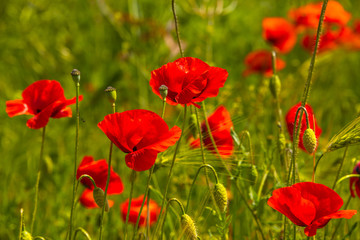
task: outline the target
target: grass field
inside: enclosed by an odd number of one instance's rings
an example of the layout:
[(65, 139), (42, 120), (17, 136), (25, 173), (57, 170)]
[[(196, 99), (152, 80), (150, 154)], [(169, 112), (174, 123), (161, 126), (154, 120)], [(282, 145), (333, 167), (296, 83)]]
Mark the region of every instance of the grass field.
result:
[[(166, 106), (164, 120), (170, 128), (177, 126), (182, 129), (181, 141), (170, 145), (158, 153), (149, 186), (150, 197), (157, 205), (155, 213), (160, 211), (168, 181), (170, 182), (166, 201), (173, 198), (164, 221), (164, 213), (149, 228), (141, 226), (136, 232), (136, 239), (162, 239), (182, 239), (193, 239), (180, 223), (182, 214), (179, 202), (185, 206), (187, 214), (194, 220), (199, 239), (284, 239), (308, 239), (304, 232), (304, 225), (294, 228), (293, 220), (287, 220), (284, 235), (284, 216), (269, 206), (268, 201), (274, 190), (302, 182), (312, 182), (314, 160), (320, 159), (315, 176), (315, 182), (334, 189), (344, 202), (341, 210), (360, 210), (360, 196), (350, 197), (349, 176), (360, 159), (359, 148), (360, 80), (360, 2), (347, 0), (339, 1), (343, 10), (333, 1), (329, 1), (323, 34), (330, 32), (332, 39), (321, 39), (310, 86), (307, 82), (312, 53), (302, 46), (304, 35), (316, 33), (316, 27), (301, 29), (301, 24), (291, 17), (290, 11), (319, 2), (313, 1), (285, 1), (271, 0), (251, 1), (229, 0), (187, 0), (175, 2), (181, 42), (185, 57), (198, 58), (212, 66), (227, 70), (228, 76), (216, 95), (197, 102), (199, 109), (190, 103)], [(97, 125), (113, 110), (104, 91), (110, 85), (117, 91), (116, 112), (138, 109), (150, 110), (162, 117), (163, 102), (149, 84), (153, 71), (182, 57), (178, 45), (171, 1), (130, 0), (126, 1), (100, 0), (0, 1), (0, 37), (1, 48), (0, 79), (1, 159), (0, 174), (2, 181), (0, 189), (0, 239), (19, 239), (20, 212), (23, 208), (26, 230), (30, 232), (36, 196), (35, 187), (39, 170), (41, 174), (36, 215), (32, 235), (50, 239), (68, 239), (72, 205), (76, 135), (76, 115), (75, 104), (71, 106), (73, 118), (50, 118), (46, 126), (43, 156), (41, 152), (43, 128), (31, 129), (25, 123), (33, 116), (23, 115), (9, 118), (5, 103), (10, 100), (21, 99), (23, 90), (36, 81), (44, 79), (57, 80), (63, 88), (66, 100), (77, 96), (71, 73), (74, 68), (81, 72), (80, 93), (84, 98), (79, 104), (79, 134), (77, 167), (85, 156), (109, 160), (110, 140)], [(115, 203), (104, 216), (101, 239), (132, 239), (136, 228), (122, 219), (122, 205), (130, 196), (130, 190), (133, 183), (132, 199), (137, 198), (146, 192), (150, 170), (133, 172), (124, 162), (128, 152), (122, 152), (114, 142), (111, 167), (120, 176), (124, 189), (121, 194), (108, 196)], [(285, 117), (291, 107), (304, 100), (304, 89), (310, 89), (306, 103), (311, 105), (317, 124), (322, 131), (314, 154), (293, 147)], [(207, 140), (204, 151), (191, 146), (194, 139), (199, 137), (194, 117), (198, 111), (200, 124), (220, 106), (225, 106), (231, 119), (220, 119), (217, 128), (233, 124), (226, 134), (233, 137), (225, 147), (231, 146), (232, 151), (219, 156), (213, 146), (204, 123), (202, 135)], [(72, 218), (72, 233), (80, 226), (93, 239), (98, 239), (100, 235), (102, 208), (85, 208), (78, 200), (85, 188), (81, 183), (75, 197), (76, 202)], [(275, 17), (285, 18), (294, 29), (296, 42), (287, 53), (274, 46), (274, 41), (264, 39), (263, 20)], [(272, 85), (271, 61), (268, 61), (269, 74), (264, 73), (264, 63), (256, 58), (260, 66), (248, 75), (243, 73), (250, 67), (245, 64), (248, 54), (260, 50), (277, 51), (277, 59), (282, 59), (286, 64), (282, 70), (278, 65), (277, 74), (281, 82), (281, 89), (276, 99), (270, 89)], [(333, 219), (311, 239), (360, 239), (360, 213), (349, 219)], [(214, 203), (209, 190), (215, 183), (212, 170), (200, 171), (195, 184), (191, 187), (199, 168), (203, 165), (205, 159), (215, 170), (221, 183), (227, 188), (227, 209), (222, 213)], [(346, 141), (340, 147), (329, 150), (330, 140), (352, 121), (350, 132), (340, 134)], [(360, 178), (356, 174), (353, 178), (360, 192)], [(87, 239), (84, 234), (78, 232), (76, 239)], [(295, 175), (291, 169), (292, 161), (296, 162)], [(318, 206), (333, 205), (331, 200)], [(315, 39), (310, 39), (310, 48), (315, 45)], [(308, 211), (299, 204), (298, 211)], [(211, 129), (216, 139), (217, 129)], [(131, 147), (129, 151), (137, 151), (138, 147)], [(282, 141), (278, 141), (281, 134), (286, 138)], [(185, 104), (188, 116), (184, 119)], [(130, 132), (131, 126), (122, 126)], [(339, 143), (341, 139), (337, 138), (332, 142)], [(319, 18), (321, 8), (315, 14)], [(341, 177), (345, 179), (334, 185)]]

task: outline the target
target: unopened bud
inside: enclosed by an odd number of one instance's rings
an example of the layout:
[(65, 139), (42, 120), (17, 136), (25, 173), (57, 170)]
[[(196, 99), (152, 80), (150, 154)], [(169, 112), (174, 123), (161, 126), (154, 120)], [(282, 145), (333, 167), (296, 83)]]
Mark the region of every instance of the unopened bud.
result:
[[(105, 194), (103, 190), (101, 188), (95, 187), (93, 191), (93, 196), (95, 201), (97, 205), (101, 208), (104, 206), (104, 199)], [(106, 201), (105, 206), (105, 211), (108, 212), (109, 210), (109, 204), (107, 198), (105, 201)]]
[(227, 208), (228, 200), (227, 195), (227, 191), (223, 184), (219, 183), (214, 186), (213, 192), (215, 200), (215, 201), (221, 212), (225, 212), (226, 208)]
[(161, 94), (162, 99), (166, 99), (168, 92), (168, 87), (165, 85), (161, 85), (159, 88), (160, 96)]
[(32, 240), (33, 239), (30, 233), (25, 230), (24, 229), (21, 233), (21, 237), (20, 240)]
[(303, 144), (307, 152), (311, 154), (315, 151), (317, 143), (317, 140), (314, 132), (311, 128), (307, 128), (304, 133), (303, 138)]
[(181, 225), (186, 237), (188, 237), (185, 239), (196, 240), (197, 238), (197, 232), (194, 221), (192, 219), (189, 215), (185, 214), (184, 213), (181, 217)]
[(74, 83), (80, 83), (80, 71), (76, 69), (73, 69), (71, 73)]
[(279, 95), (281, 90), (281, 82), (278, 76), (279, 75), (273, 75), (270, 80), (270, 90), (274, 98), (278, 98)]
[(106, 93), (110, 102), (113, 103), (115, 103), (117, 97), (116, 90), (116, 89), (110, 86), (108, 86), (105, 90)]

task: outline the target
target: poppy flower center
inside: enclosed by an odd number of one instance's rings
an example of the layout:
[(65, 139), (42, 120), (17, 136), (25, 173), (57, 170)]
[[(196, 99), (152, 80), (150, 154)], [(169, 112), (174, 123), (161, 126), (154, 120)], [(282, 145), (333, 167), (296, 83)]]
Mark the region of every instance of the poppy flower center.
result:
[(135, 145), (133, 148), (133, 151), (137, 151), (137, 147)]
[(41, 109), (36, 109), (36, 112), (37, 114), (41, 112)]

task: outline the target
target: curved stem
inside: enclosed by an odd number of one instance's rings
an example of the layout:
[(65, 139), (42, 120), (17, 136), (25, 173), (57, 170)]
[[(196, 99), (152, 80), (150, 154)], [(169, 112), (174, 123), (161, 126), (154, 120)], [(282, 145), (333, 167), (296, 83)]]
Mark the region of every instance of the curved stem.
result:
[(194, 179), (191, 185), (187, 200), (186, 207), (186, 208), (185, 212), (189, 211), (188, 210), (190, 199), (190, 198), (192, 191), (193, 187), (202, 168), (207, 167), (205, 168), (210, 168), (214, 174), (216, 182), (217, 185), (219, 181), (218, 178), (217, 174), (215, 170), (211, 165), (207, 164), (202, 164), (204, 165), (200, 166), (197, 172), (194, 177)]
[(79, 92), (80, 84), (78, 81), (76, 84), (75, 82), (76, 90), (76, 127), (75, 146), (75, 152), (73, 178), (73, 189), (72, 204), (70, 216), (69, 231), (69, 240), (71, 240), (72, 239), (73, 215), (75, 205), (76, 183), (77, 162), (78, 157), (79, 139), (79, 124), (80, 120), (79, 109)]
[[(112, 158), (113, 142), (111, 141), (110, 140), (109, 157), (108, 169), (106, 185), (104, 194), (104, 198), (103, 200), (104, 204), (101, 211), (100, 225), (100, 229), (99, 240), (103, 239), (102, 238), (103, 223), (105, 208), (107, 200), (107, 193), (110, 181), (111, 173), (111, 162)], [(114, 101), (112, 104), (112, 112), (115, 113), (116, 111), (116, 106)]]
[[(183, 206), (179, 200), (175, 198), (171, 198), (171, 200), (170, 198), (166, 205), (165, 213), (164, 214), (164, 218), (163, 222), (164, 222), (165, 222), (167, 214), (167, 211), (169, 207), (170, 202), (173, 201), (177, 202), (181, 209), (182, 213), (183, 216), (185, 213), (184, 207)], [(160, 237), (161, 235), (160, 239), (163, 239), (163, 227), (164, 223), (162, 224), (161, 228), (161, 232)]]
[(36, 217), (37, 208), (38, 200), (39, 188), (39, 184), (41, 176), (41, 168), (43, 157), (44, 147), (45, 137), (46, 127), (47, 126), (43, 127), (42, 136), (42, 140), (40, 154), (38, 165), (38, 170), (36, 183), (35, 188), (35, 201), (34, 208), (32, 216), (31, 227), (30, 233), (33, 234), (33, 230)]
[(85, 174), (84, 174), (80, 176), (77, 182), (77, 186), (79, 183), (84, 178), (88, 178), (92, 183), (95, 189), (95, 187), (97, 187), (95, 182), (93, 178), (89, 175)]
[(184, 57), (184, 55), (181, 44), (180, 36), (179, 32), (178, 23), (177, 17), (175, 9), (175, 0), (172, 0), (172, 10), (174, 18), (175, 26), (175, 27), (177, 38), (179, 49), (181, 56), (182, 57)]
[(131, 182), (130, 193), (128, 207), (126, 218), (126, 220), (124, 228), (125, 228), (124, 231), (124, 239), (126, 240), (127, 238), (127, 228), (129, 217), (130, 212), (131, 208), (131, 204), (133, 192), (133, 188), (136, 174), (135, 170), (132, 170), (131, 175)]
[(78, 228), (74, 231), (74, 240), (75, 240), (78, 232), (80, 232), (84, 235), (87, 240), (91, 240), (91, 238), (89, 234), (88, 235), (87, 231), (80, 227)]
[(315, 175), (317, 168), (318, 165), (321, 159), (324, 155), (324, 153), (322, 153), (316, 162), (314, 169), (314, 175)]

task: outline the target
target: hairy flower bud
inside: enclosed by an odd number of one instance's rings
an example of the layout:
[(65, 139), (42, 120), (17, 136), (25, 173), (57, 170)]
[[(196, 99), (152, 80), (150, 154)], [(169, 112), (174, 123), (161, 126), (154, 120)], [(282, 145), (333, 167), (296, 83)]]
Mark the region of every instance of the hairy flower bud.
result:
[(186, 237), (188, 237), (185, 239), (196, 240), (197, 238), (197, 232), (194, 221), (192, 219), (189, 215), (185, 214), (184, 213), (181, 217), (181, 225)]
[[(95, 201), (97, 205), (101, 208), (104, 206), (104, 197), (105, 193), (104, 192), (101, 188), (95, 187), (93, 191), (93, 196)], [(107, 198), (106, 200), (105, 207), (105, 211), (108, 212), (109, 210), (109, 204)]]
[(281, 90), (281, 82), (278, 76), (279, 75), (273, 75), (270, 80), (270, 90), (274, 98), (278, 98), (279, 95)]
[(317, 140), (314, 132), (311, 128), (307, 128), (304, 133), (303, 138), (303, 144), (307, 152), (311, 154), (315, 151), (317, 143)]
[(221, 212), (225, 212), (227, 207), (228, 201), (227, 195), (227, 191), (223, 184), (219, 183), (214, 186), (213, 192), (215, 200), (215, 201)]

